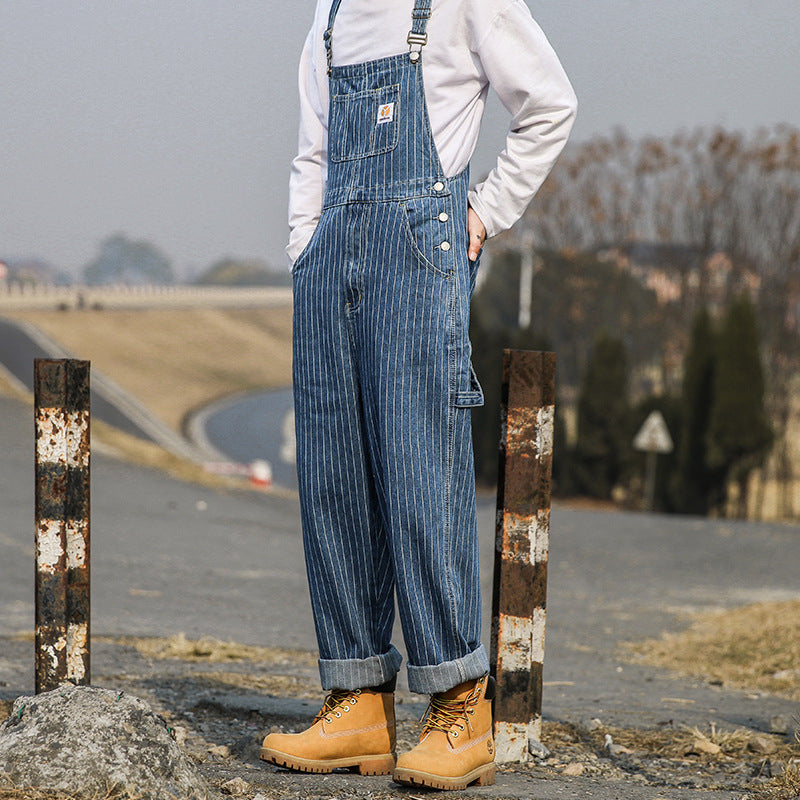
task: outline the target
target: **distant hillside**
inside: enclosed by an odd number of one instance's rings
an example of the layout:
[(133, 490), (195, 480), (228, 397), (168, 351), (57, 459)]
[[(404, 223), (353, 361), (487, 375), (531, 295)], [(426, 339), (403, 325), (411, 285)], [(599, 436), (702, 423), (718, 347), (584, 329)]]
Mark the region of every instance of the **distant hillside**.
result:
[(205, 285), (246, 286), (277, 285), (282, 286), (291, 284), (291, 277), (288, 270), (277, 270), (270, 268), (267, 263), (259, 260), (244, 260), (232, 258), (224, 258), (214, 264), (196, 280), (196, 284)]

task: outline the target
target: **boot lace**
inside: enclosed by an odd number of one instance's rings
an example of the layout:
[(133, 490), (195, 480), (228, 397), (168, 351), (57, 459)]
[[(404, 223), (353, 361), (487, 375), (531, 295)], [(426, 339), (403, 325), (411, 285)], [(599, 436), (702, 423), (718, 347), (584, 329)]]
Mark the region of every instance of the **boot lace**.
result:
[(332, 720), (332, 715), (340, 716), (339, 708), (343, 708), (347, 712), (350, 706), (357, 704), (357, 697), (361, 694), (361, 690), (332, 690), (326, 697), (323, 706), (314, 719), (312, 724), (316, 724), (319, 720), (323, 719), (329, 724)]
[(421, 720), (424, 724), (423, 735), (434, 730), (438, 730), (458, 736), (458, 732), (451, 731), (455, 725), (462, 731), (467, 727), (473, 732), (470, 716), (474, 713), (474, 707), (477, 701), (477, 692), (474, 691), (463, 700), (448, 700), (436, 696), (432, 696), (426, 711)]

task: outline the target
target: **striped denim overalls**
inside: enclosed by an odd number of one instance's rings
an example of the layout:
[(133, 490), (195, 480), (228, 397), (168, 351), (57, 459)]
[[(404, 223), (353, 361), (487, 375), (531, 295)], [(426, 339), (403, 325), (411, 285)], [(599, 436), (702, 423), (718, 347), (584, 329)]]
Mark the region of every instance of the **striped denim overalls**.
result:
[[(480, 641), (480, 593), (470, 407), (483, 403), (482, 392), (471, 368), (468, 322), (476, 265), (467, 259), (467, 170), (450, 179), (444, 175), (431, 132), (423, 87), (422, 52), (432, 0), (415, 0), (409, 52), (365, 63), (331, 67), (327, 186), (319, 224), (294, 266), (294, 391), (297, 433), (297, 460), (306, 564), (318, 643), (323, 689), (352, 689), (380, 685), (396, 674), (402, 657), (391, 643), (395, 589), (407, 652), (409, 687), (419, 693), (439, 692), (488, 672), (488, 659)], [(330, 65), (335, 44), (334, 22), (341, 0), (333, 0), (325, 41)]]

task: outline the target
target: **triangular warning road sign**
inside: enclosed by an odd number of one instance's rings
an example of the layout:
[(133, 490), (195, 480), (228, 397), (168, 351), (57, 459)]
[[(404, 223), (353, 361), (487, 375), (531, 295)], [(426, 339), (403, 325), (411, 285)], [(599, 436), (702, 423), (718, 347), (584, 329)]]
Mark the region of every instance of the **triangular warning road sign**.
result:
[(634, 439), (633, 444), (635, 449), (648, 452), (667, 453), (671, 452), (674, 447), (673, 442), (662, 414), (658, 411), (653, 411), (647, 418)]

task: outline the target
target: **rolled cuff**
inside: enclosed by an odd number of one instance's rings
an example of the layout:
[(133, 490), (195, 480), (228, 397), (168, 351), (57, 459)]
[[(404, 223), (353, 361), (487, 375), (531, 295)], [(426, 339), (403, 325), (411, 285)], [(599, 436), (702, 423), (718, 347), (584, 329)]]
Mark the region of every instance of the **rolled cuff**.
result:
[(488, 657), (482, 643), (477, 649), (458, 659), (440, 664), (428, 666), (417, 666), (409, 664), (407, 668), (409, 689), (413, 692), (421, 694), (432, 694), (446, 691), (461, 683), (469, 680), (478, 679), (489, 672), (489, 666)]
[(402, 662), (402, 656), (394, 646), (390, 646), (389, 650), (384, 654), (362, 659), (330, 660), (319, 659), (318, 663), (322, 687), (326, 691), (337, 689), (350, 690), (379, 686), (388, 681), (398, 673)]

